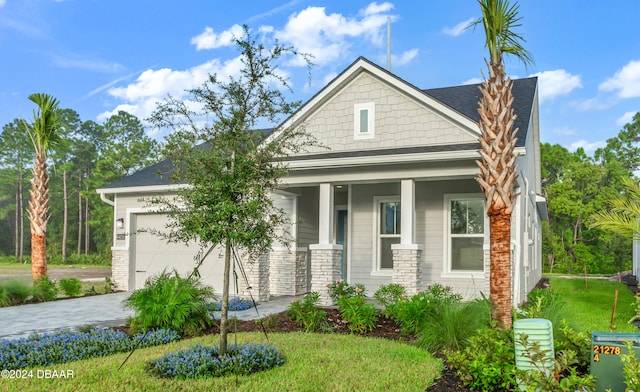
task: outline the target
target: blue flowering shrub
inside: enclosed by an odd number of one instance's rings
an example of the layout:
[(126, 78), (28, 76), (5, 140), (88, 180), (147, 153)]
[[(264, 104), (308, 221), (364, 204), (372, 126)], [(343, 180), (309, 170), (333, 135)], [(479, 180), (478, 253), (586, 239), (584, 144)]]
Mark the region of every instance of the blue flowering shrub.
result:
[[(229, 299), (229, 304), (228, 311), (240, 311), (252, 308), (254, 306), (253, 301), (237, 297), (233, 297)], [(207, 304), (208, 311), (221, 311), (222, 307), (222, 301), (218, 301)]]
[(270, 344), (251, 344), (227, 345), (227, 355), (219, 358), (219, 346), (206, 346), (198, 344), (192, 346), (188, 349), (166, 354), (159, 358), (150, 361), (150, 370), (163, 377), (183, 379), (190, 379), (222, 376), (228, 374), (236, 374), (246, 375), (266, 370), (284, 364), (284, 360), (276, 348)]
[(42, 334), (34, 334), (26, 338), (11, 340), (0, 340), (0, 369), (18, 369), (37, 366), (48, 366), (130, 351), (142, 339), (137, 347), (142, 348), (160, 345), (178, 340), (178, 335), (175, 331), (167, 329), (161, 329), (138, 334), (132, 337), (121, 331), (93, 329), (87, 332), (62, 331)]

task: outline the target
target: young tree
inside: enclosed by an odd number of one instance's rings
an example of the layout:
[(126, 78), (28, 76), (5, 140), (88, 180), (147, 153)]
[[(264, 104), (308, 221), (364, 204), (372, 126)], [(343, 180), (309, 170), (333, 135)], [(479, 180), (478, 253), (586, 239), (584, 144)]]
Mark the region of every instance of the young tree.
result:
[(59, 133), (57, 116), (59, 101), (48, 94), (36, 93), (27, 97), (38, 106), (38, 112), (34, 111), (34, 122), (27, 128), (35, 150), (35, 158), (33, 172), (32, 188), (30, 192), (29, 213), (31, 232), (32, 277), (34, 281), (47, 273), (46, 259), (46, 240), (47, 226), (49, 219), (49, 177), (47, 169), (47, 155), (51, 147), (61, 140)]
[(507, 78), (503, 62), (503, 54), (513, 55), (525, 64), (532, 63), (532, 57), (522, 46), (523, 37), (513, 32), (514, 27), (519, 27), (521, 19), (518, 15), (518, 4), (510, 5), (508, 0), (478, 0), (482, 11), (482, 17), (476, 21), (474, 25), (482, 24), (485, 32), (485, 46), (489, 49), (490, 59), (488, 64), (489, 77), (484, 80), (481, 87), (482, 96), (479, 102), (480, 128), (481, 161), (477, 161), (480, 171), (476, 178), (484, 194), (487, 205), (487, 212), (490, 222), (490, 298), (492, 302), (492, 317), (500, 327), (510, 328), (512, 324), (510, 231), (513, 206), (516, 196), (513, 192), (517, 177), (514, 148), (517, 140), (516, 135), (518, 129), (513, 127), (516, 116), (512, 106), (513, 99), (511, 78)]
[(244, 35), (236, 40), (242, 64), (239, 75), (224, 81), (213, 75), (199, 88), (188, 91), (188, 101), (183, 102), (170, 98), (160, 104), (150, 120), (160, 128), (171, 128), (175, 131), (168, 139), (166, 150), (174, 165), (173, 181), (189, 184), (179, 190), (176, 198), (158, 198), (152, 202), (169, 216), (170, 241), (196, 241), (205, 249), (218, 245), (225, 248), (220, 335), (220, 355), (224, 355), (227, 347), (229, 280), (232, 253), (239, 250), (251, 261), (267, 252), (278, 235), (277, 227), (285, 221), (284, 213), (274, 207), (269, 192), (278, 187), (279, 180), (287, 171), (281, 160), (289, 154), (298, 151), (312, 143), (302, 128), (279, 128), (276, 134), (264, 140), (265, 132), (252, 130), (262, 121), (274, 123), (293, 113), (300, 103), (288, 103), (282, 89), (290, 89), (287, 79), (278, 70), (278, 64), (288, 56), (303, 56), (290, 47), (284, 47), (277, 43), (270, 50), (256, 42), (248, 27), (244, 25)]

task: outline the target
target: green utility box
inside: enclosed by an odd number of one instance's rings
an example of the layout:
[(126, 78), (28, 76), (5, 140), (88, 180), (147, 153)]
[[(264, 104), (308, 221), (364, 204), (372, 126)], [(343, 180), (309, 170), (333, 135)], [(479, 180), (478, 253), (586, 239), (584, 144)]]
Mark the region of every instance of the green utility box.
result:
[(640, 358), (640, 334), (636, 333), (624, 333), (592, 332), (591, 359), (591, 374), (596, 377), (596, 392), (604, 392), (609, 389), (613, 392), (624, 392), (626, 387), (624, 380), (623, 366), (619, 355), (628, 353), (624, 343), (627, 341), (633, 342), (633, 350), (638, 358)]

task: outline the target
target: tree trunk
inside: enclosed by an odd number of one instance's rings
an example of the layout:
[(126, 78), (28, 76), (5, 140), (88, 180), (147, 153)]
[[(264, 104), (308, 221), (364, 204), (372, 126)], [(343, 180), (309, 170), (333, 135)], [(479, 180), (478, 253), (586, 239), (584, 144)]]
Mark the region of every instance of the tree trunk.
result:
[(83, 217), (82, 201), (81, 186), (82, 181), (81, 180), (81, 174), (79, 174), (78, 193), (78, 224), (77, 247), (77, 255), (79, 256), (81, 254), (82, 246), (81, 248), (82, 243), (83, 221), (82, 217)]
[(68, 220), (68, 200), (67, 177), (67, 172), (63, 170), (62, 174), (63, 186), (63, 229), (62, 234), (61, 255), (62, 263), (65, 263), (66, 259), (66, 246), (67, 242)]
[(226, 354), (227, 346), (228, 324), (228, 313), (229, 293), (230, 279), (229, 275), (230, 271), (231, 247), (231, 243), (230, 239), (227, 239), (225, 248), (224, 271), (223, 281), (222, 302), (221, 312), (219, 354), (220, 356), (224, 356)]
[(16, 186), (15, 196), (15, 200), (14, 233), (14, 255), (17, 259), (19, 256), (20, 233), (19, 222), (20, 213), (19, 204), (19, 197), (20, 197), (18, 188)]
[(497, 321), (498, 326), (509, 329), (512, 327), (512, 313), (511, 264), (510, 233), (511, 235), (511, 215), (503, 213), (498, 213), (489, 215), (490, 223), (490, 297), (492, 301), (492, 318)]
[(90, 237), (90, 233), (89, 218), (90, 220), (89, 202), (88, 198), (85, 197), (85, 243), (84, 254), (88, 256), (89, 250)]
[(33, 172), (32, 188), (30, 192), (30, 203), (29, 216), (31, 231), (31, 237), (32, 241), (31, 246), (32, 278), (36, 280), (47, 273), (46, 262), (46, 239), (47, 225), (49, 217), (49, 188), (48, 186), (49, 178), (47, 170), (46, 157), (43, 152), (37, 151)]

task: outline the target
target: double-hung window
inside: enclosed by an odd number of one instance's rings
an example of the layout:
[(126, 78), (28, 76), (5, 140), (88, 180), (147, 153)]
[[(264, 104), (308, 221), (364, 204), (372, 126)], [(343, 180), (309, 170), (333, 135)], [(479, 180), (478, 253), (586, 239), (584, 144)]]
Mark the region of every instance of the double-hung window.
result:
[(377, 269), (380, 271), (391, 271), (393, 268), (393, 261), (391, 245), (400, 243), (401, 217), (401, 209), (400, 202), (397, 200), (376, 200), (378, 220), (377, 235)]
[(446, 255), (449, 272), (474, 271), (481, 272), (484, 266), (484, 243), (485, 221), (484, 200), (481, 196), (469, 195), (454, 195), (445, 197), (448, 212), (446, 233), (447, 249)]

